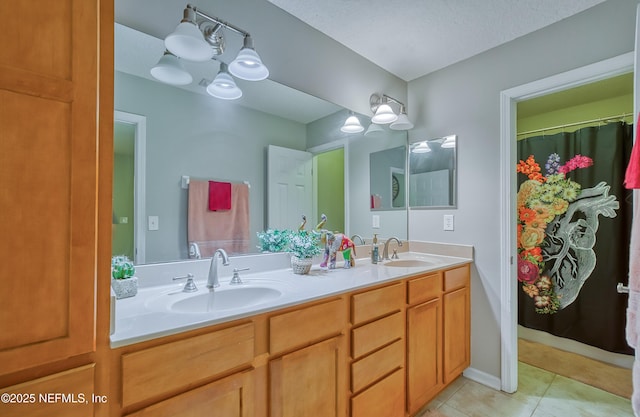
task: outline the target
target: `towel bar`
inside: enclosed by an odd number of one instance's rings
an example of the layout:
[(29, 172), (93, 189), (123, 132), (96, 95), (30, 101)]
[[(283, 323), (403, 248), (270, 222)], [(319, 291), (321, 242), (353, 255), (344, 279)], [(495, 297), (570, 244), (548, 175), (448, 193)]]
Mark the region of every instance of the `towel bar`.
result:
[(623, 285), (623, 283), (618, 283), (616, 288), (618, 293), (629, 293), (629, 287)]

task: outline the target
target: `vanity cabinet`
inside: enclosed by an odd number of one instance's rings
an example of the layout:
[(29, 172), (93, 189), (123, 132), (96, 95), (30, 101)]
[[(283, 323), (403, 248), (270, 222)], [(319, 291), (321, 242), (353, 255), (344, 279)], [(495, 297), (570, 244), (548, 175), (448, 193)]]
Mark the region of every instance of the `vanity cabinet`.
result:
[(213, 415), (224, 417), (251, 417), (255, 416), (253, 399), (255, 378), (254, 371), (245, 371), (176, 396), (128, 415), (128, 417), (155, 417), (180, 416), (207, 417)]
[(256, 378), (253, 366), (255, 355), (255, 323), (251, 321), (237, 324), (229, 327), (215, 328), (209, 332), (165, 343), (152, 345), (144, 344), (141, 348), (125, 349), (121, 352), (118, 369), (121, 373), (120, 391), (118, 395), (121, 407), (127, 416), (165, 416), (169, 415), (210, 416), (213, 409), (217, 415), (228, 417), (253, 417)]
[(443, 340), (442, 303), (441, 299), (442, 289), (442, 272), (436, 272), (417, 278), (408, 280), (407, 335), (407, 409), (410, 414), (415, 413), (440, 391), (443, 387)]
[(445, 384), (450, 382), (462, 373), (462, 371), (470, 365), (470, 290), (469, 281), (470, 277), (469, 264), (461, 267), (444, 271), (443, 320), (444, 366), (443, 370)]
[(469, 285), (470, 275), (469, 264), (460, 267), (428, 274), (408, 280), (407, 335), (407, 410), (411, 416), (437, 395), (445, 387), (462, 373), (470, 364), (470, 290)]
[(269, 363), (269, 377), (270, 417), (301, 416), (346, 417), (347, 367), (346, 331), (348, 323), (346, 303), (343, 297), (332, 301), (292, 310), (269, 318), (269, 342), (271, 359)]
[(403, 281), (391, 285), (352, 295), (351, 366), (351, 417), (404, 417), (404, 405), (405, 387), (404, 378), (405, 300), (405, 286)]
[(244, 318), (239, 320), (115, 349), (111, 372), (115, 390), (110, 398), (112, 417), (186, 415), (197, 417), (212, 415), (230, 417), (278, 417), (301, 416), (346, 417), (404, 417), (414, 415), (430, 401), (469, 365), (469, 265), (411, 276), (391, 282)]

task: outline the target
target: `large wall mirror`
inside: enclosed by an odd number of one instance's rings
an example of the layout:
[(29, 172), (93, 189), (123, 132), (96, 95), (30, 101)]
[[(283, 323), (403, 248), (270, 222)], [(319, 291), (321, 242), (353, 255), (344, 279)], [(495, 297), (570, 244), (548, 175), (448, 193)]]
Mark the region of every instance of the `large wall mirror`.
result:
[[(351, 135), (340, 132), (340, 127), (349, 114), (348, 110), (268, 80), (254, 83), (236, 79), (244, 94), (239, 100), (230, 101), (210, 98), (199, 83), (214, 78), (219, 63), (184, 63), (195, 80), (187, 87), (175, 87), (158, 82), (149, 75), (149, 69), (155, 65), (165, 49), (162, 40), (125, 26), (115, 24), (115, 136), (116, 150), (114, 181), (113, 254), (126, 253), (141, 264), (189, 259), (187, 214), (189, 186), (184, 179), (209, 179), (249, 184), (249, 234), (251, 241), (246, 253), (259, 253), (256, 233), (270, 227), (267, 205), (269, 198), (267, 179), (269, 146), (312, 153), (314, 168), (326, 172), (314, 178), (313, 205), (310, 213), (290, 214), (279, 227), (296, 229), (301, 221), (301, 214), (308, 215), (307, 229), (314, 226), (325, 210), (329, 217), (327, 228), (370, 239), (373, 235), (407, 237), (407, 208), (395, 207), (391, 210), (376, 212), (382, 226), (373, 229), (369, 193), (369, 154), (406, 145), (406, 132), (391, 131), (377, 138), (365, 137), (363, 133)], [(119, 143), (126, 140), (139, 144), (141, 119), (144, 123), (142, 146)], [(358, 115), (366, 128), (368, 117)], [(336, 166), (347, 167), (343, 173)]]
[(447, 136), (410, 144), (409, 161), (409, 208), (451, 208), (456, 206), (457, 178), (456, 156), (457, 142), (457, 135)]
[(370, 174), (371, 208), (372, 211), (387, 210), (401, 210), (406, 208), (406, 151), (406, 146), (402, 146), (371, 153), (370, 156)]

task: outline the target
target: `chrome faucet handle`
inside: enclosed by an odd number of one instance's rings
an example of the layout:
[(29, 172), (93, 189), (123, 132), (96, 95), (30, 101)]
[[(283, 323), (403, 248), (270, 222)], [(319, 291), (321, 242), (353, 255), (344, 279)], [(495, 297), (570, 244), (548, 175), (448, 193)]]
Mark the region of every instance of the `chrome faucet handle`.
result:
[(189, 272), (186, 276), (174, 277), (173, 280), (180, 280), (185, 279), (187, 280), (184, 287), (182, 291), (187, 293), (194, 292), (198, 290), (196, 285), (194, 281), (194, 275), (190, 273)]
[(392, 254), (391, 259), (399, 259), (399, 257), (397, 253), (397, 249), (394, 249)]
[(241, 269), (235, 268), (233, 270), (233, 276), (230, 282), (230, 285), (238, 285), (243, 283), (239, 275), (239, 272), (249, 270), (250, 268), (246, 267), (248, 268), (239, 268)]

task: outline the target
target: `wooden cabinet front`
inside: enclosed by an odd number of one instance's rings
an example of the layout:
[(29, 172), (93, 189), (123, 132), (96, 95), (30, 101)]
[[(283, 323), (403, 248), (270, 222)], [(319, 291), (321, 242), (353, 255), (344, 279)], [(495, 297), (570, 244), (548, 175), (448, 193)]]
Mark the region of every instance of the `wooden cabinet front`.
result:
[(26, 0), (19, 3), (0, 1), (0, 16), (13, 16), (18, 11), (46, 10), (46, 18), (8, 19), (0, 26), (0, 38), (5, 40), (0, 58), (0, 174), (2, 186), (0, 193), (0, 253), (8, 254), (0, 264), (0, 274), (3, 278), (3, 289), (0, 293), (0, 373), (11, 373), (94, 351), (94, 329), (96, 256), (97, 176), (97, 133), (98, 38), (99, 2), (63, 0), (45, 3)]
[(443, 295), (443, 306), (444, 324), (443, 333), (445, 350), (444, 351), (444, 382), (449, 383), (458, 376), (470, 365), (470, 338), (469, 290), (467, 286)]
[(251, 417), (255, 415), (254, 393), (255, 377), (253, 371), (246, 371), (220, 380), (176, 396), (128, 415), (128, 417), (161, 417), (174, 416), (207, 417), (214, 415), (218, 417)]
[(407, 309), (407, 408), (410, 413), (416, 412), (423, 406), (443, 387), (442, 370), (442, 310), (440, 297)]
[(345, 399), (347, 390), (346, 381), (346, 365), (344, 336), (338, 336), (285, 355), (270, 362), (270, 417), (318, 416), (329, 417), (346, 417)]
[(201, 383), (220, 374), (251, 365), (254, 357), (254, 327), (252, 322), (165, 344), (122, 355), (122, 401), (124, 407), (186, 388), (193, 384)]
[(91, 364), (17, 385), (8, 387), (2, 389), (3, 400), (0, 404), (0, 414), (4, 417), (47, 417), (54, 416), (77, 417), (89, 417), (94, 415), (94, 382), (95, 366)]

